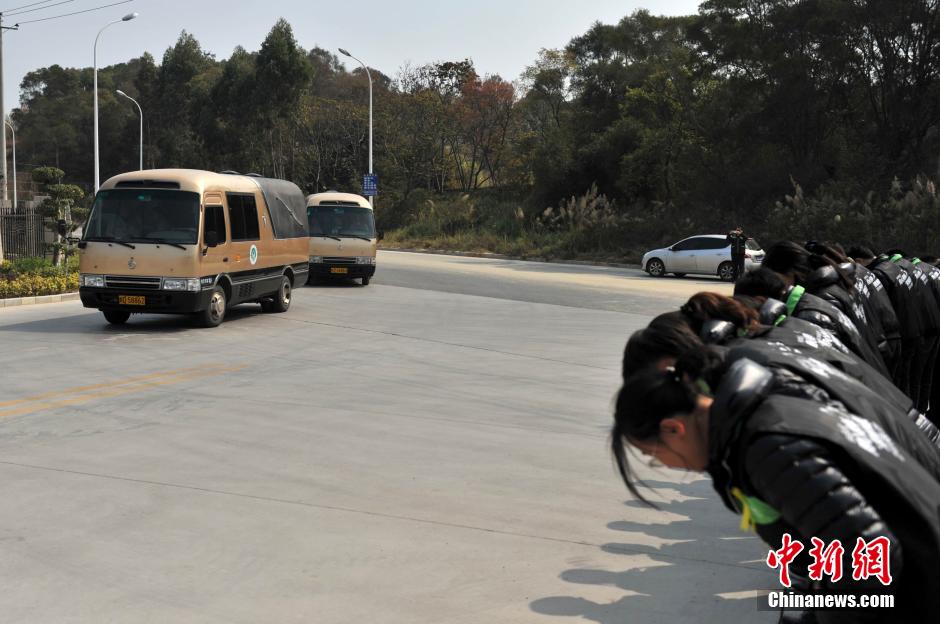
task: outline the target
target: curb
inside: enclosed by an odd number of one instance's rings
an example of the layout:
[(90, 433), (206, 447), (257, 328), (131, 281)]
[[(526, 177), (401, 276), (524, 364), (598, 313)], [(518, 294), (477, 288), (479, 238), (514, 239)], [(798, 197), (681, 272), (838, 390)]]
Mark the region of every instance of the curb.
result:
[(0, 299), (0, 308), (47, 304), (69, 301), (79, 300), (79, 293), (75, 292), (52, 295), (24, 297), (18, 298)]
[(471, 252), (416, 248), (383, 247), (379, 247), (380, 251), (419, 253), (431, 255), (441, 255), (478, 258), (500, 259), (553, 264), (563, 264), (585, 266), (593, 266), (642, 270), (641, 264), (577, 260), (558, 260), (535, 257), (526, 258), (488, 252)]

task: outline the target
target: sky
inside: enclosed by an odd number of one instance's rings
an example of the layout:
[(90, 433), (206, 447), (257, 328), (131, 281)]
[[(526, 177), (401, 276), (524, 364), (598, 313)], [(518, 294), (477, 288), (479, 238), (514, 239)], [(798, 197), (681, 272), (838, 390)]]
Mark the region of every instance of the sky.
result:
[[(323, 2), (314, 0), (134, 0), (128, 3), (70, 17), (22, 25), (18, 31), (3, 31), (3, 101), (6, 114), (19, 104), (19, 84), (29, 71), (56, 64), (66, 67), (92, 67), (94, 39), (101, 27), (131, 12), (139, 12), (139, 18), (110, 26), (99, 38), (98, 67), (129, 60), (149, 51), (159, 63), (166, 49), (174, 44), (183, 29), (193, 34), (203, 47), (220, 59), (228, 58), (237, 45), (256, 51), (278, 18), (283, 17), (292, 25), (297, 42), (307, 50), (317, 45), (333, 51), (342, 46), (374, 68), (393, 77), (406, 62), (416, 66), (433, 61), (472, 58), (479, 74), (497, 74), (512, 81), (537, 58), (540, 48), (561, 48), (596, 22), (613, 23), (641, 7), (655, 14), (675, 15), (696, 13), (699, 0), (476, 0), (467, 3), (450, 0), (352, 0)], [(4, 26), (109, 4), (120, 0), (50, 0), (45, 4), (58, 6), (2, 18)], [(31, 4), (38, 0), (0, 0), (0, 13)], [(350, 70), (357, 65), (345, 59)]]

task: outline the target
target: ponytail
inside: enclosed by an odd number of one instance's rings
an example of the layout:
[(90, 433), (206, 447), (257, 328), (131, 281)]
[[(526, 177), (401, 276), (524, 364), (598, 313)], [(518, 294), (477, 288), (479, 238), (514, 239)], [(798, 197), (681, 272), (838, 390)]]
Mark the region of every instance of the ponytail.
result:
[(700, 333), (705, 322), (711, 320), (721, 320), (733, 323), (739, 330), (750, 331), (757, 329), (760, 325), (758, 312), (750, 308), (742, 302), (716, 293), (702, 292), (693, 296), (680, 308), (680, 312), (686, 319), (691, 328), (696, 334)]

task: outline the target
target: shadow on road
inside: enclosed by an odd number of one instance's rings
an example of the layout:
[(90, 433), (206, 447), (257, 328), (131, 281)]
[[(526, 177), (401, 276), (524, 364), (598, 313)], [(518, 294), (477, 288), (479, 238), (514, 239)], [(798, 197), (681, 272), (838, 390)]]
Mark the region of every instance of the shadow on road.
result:
[[(617, 532), (618, 541), (602, 545), (601, 550), (605, 553), (630, 557), (629, 568), (619, 571), (596, 569), (570, 569), (561, 573), (560, 578), (575, 585), (593, 585), (619, 588), (628, 594), (613, 602), (607, 603), (597, 602), (577, 595), (545, 597), (532, 602), (529, 607), (537, 613), (553, 616), (565, 616), (605, 624), (636, 624), (648, 622), (724, 622), (734, 618), (743, 621), (775, 621), (776, 615), (771, 612), (757, 618), (758, 598), (723, 598), (718, 595), (741, 594), (765, 587), (772, 578), (767, 567), (753, 561), (766, 552), (758, 538), (734, 531), (734, 518), (723, 525), (717, 518), (719, 510), (707, 482), (684, 484), (646, 481), (650, 487), (678, 490), (678, 501), (656, 504), (665, 512), (681, 518), (664, 524), (654, 524), (625, 520), (611, 522), (607, 528)], [(625, 505), (634, 508), (644, 506), (638, 501), (627, 501)]]
[(351, 278), (322, 278), (315, 281), (307, 282), (304, 286), (308, 288), (331, 288), (335, 289), (356, 288), (362, 288), (363, 286), (359, 283), (357, 279)]
[[(89, 309), (79, 314), (14, 324), (0, 325), (0, 332), (38, 333), (55, 334), (95, 334), (110, 335), (117, 334), (178, 333), (197, 328), (191, 317), (183, 315), (133, 314), (127, 323), (120, 325), (110, 325), (99, 312)], [(227, 311), (223, 326), (244, 319), (263, 314), (256, 304), (240, 304)]]

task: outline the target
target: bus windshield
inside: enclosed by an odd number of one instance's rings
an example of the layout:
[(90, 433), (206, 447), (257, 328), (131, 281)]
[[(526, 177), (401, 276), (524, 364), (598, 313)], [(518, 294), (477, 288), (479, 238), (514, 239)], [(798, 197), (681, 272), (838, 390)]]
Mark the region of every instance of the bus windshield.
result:
[(322, 204), (318, 206), (309, 206), (307, 210), (310, 236), (323, 236), (375, 238), (375, 227), (372, 209), (357, 206), (329, 204)]
[(97, 194), (85, 232), (85, 240), (108, 240), (130, 242), (159, 242), (179, 244), (196, 244), (198, 240), (199, 206), (199, 197), (197, 193), (173, 190), (114, 189), (101, 191)]

